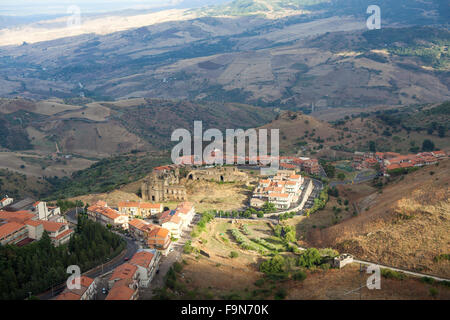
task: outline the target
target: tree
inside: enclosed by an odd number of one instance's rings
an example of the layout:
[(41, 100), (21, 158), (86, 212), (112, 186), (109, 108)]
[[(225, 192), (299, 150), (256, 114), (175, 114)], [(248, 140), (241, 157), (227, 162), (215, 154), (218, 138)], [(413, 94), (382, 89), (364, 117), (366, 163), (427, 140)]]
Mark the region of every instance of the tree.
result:
[(329, 178), (333, 178), (335, 175), (335, 167), (333, 165), (326, 163), (325, 162), (322, 166), (325, 171), (326, 174)]
[(261, 263), (260, 267), (260, 271), (268, 274), (277, 273), (282, 273), (284, 270), (285, 261), (283, 257), (280, 255), (276, 255), (270, 259), (265, 261)]
[(293, 275), (293, 279), (297, 281), (302, 281), (306, 279), (307, 275), (304, 271), (300, 270)]
[(306, 250), (305, 250), (299, 258), (297, 263), (298, 265), (306, 268), (310, 268), (316, 265), (319, 265), (322, 259), (320, 254), (318, 250), (315, 248), (310, 248)]
[(345, 174), (341, 172), (339, 174), (338, 172), (337, 178), (340, 180), (344, 180), (345, 178)]
[(443, 138), (444, 137), (445, 137), (446, 132), (446, 128), (444, 126), (440, 125), (437, 130), (438, 130), (438, 133), (439, 137)]
[(372, 152), (376, 152), (376, 145), (375, 141), (369, 141), (369, 151)]
[(230, 258), (234, 258), (238, 257), (238, 253), (235, 251), (231, 251), (230, 254)]
[(423, 142), (422, 146), (422, 150), (425, 151), (433, 151), (435, 149), (435, 145), (434, 144), (431, 140), (427, 139), (426, 138)]

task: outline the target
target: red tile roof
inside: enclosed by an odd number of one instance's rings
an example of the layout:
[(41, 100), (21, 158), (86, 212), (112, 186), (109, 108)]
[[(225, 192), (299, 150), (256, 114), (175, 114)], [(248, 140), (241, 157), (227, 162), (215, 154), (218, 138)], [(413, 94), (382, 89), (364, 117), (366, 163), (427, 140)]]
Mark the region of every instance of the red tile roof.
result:
[(34, 227), (38, 226), (42, 224), (42, 221), (40, 220), (29, 220), (24, 223), (27, 225), (29, 225)]
[(131, 289), (129, 286), (129, 281), (126, 280), (128, 279), (124, 279), (115, 283), (112, 288), (109, 292), (105, 300), (130, 300), (135, 292), (135, 290)]
[(72, 229), (68, 229), (66, 230), (60, 234), (59, 234), (55, 237), (53, 238), (57, 240), (58, 240), (74, 232)]
[(77, 294), (73, 293), (69, 291), (68, 292), (64, 292), (58, 295), (55, 299), (56, 300), (80, 300), (81, 298), (81, 296)]
[(49, 232), (56, 232), (59, 230), (63, 227), (67, 225), (67, 223), (63, 223), (48, 221), (41, 220), (41, 224), (42, 223), (45, 230)]
[(14, 232), (15, 232), (25, 227), (24, 225), (19, 223), (13, 222), (8, 222), (8, 223), (1, 225), (0, 226), (0, 238), (6, 237), (7, 236)]
[(93, 206), (88, 207), (88, 211), (94, 212), (105, 216), (113, 220), (114, 220), (121, 216), (120, 215), (117, 211), (108, 207), (105, 207), (97, 205), (93, 205)]
[(283, 193), (272, 193), (268, 195), (270, 196), (269, 197), (285, 198), (289, 197), (289, 194)]
[(129, 263), (126, 263), (121, 265), (116, 268), (111, 276), (110, 280), (123, 279), (132, 279), (137, 271), (137, 267), (136, 266)]
[(128, 225), (133, 227), (139, 230), (141, 230), (143, 231), (145, 226), (146, 226), (150, 223), (145, 222), (144, 220), (138, 219), (132, 219), (128, 224)]
[(129, 262), (131, 264), (133, 264), (147, 268), (149, 267), (154, 257), (154, 254), (145, 251), (141, 251), (141, 252), (136, 253)]
[(0, 211), (0, 219), (6, 220), (11, 222), (22, 223), (22, 224), (31, 219), (35, 217), (35, 214), (32, 213), (28, 211), (18, 211), (14, 212)]
[(168, 235), (169, 234), (169, 230), (166, 229), (158, 226), (155, 226), (157, 227), (150, 229), (152, 230), (148, 233), (148, 237), (151, 238), (159, 237), (160, 238), (166, 238)]
[(292, 164), (286, 163), (282, 163), (281, 162), (280, 167), (288, 169), (297, 169), (297, 166)]

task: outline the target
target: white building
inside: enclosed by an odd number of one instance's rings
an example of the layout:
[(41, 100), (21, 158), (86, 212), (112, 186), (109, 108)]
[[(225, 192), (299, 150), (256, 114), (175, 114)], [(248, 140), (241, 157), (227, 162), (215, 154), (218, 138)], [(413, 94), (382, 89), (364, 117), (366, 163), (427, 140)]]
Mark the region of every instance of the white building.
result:
[(14, 201), (14, 199), (7, 196), (1, 200), (0, 203), (0, 208), (6, 207), (7, 206), (13, 203)]
[(161, 254), (156, 250), (143, 250), (136, 253), (129, 262), (131, 264), (136, 266), (138, 275), (139, 287), (148, 287), (153, 278), (156, 273), (161, 256)]
[(272, 193), (268, 195), (269, 201), (269, 202), (274, 204), (277, 209), (289, 209), (290, 206), (292, 202), (293, 196), (293, 194), (285, 193)]

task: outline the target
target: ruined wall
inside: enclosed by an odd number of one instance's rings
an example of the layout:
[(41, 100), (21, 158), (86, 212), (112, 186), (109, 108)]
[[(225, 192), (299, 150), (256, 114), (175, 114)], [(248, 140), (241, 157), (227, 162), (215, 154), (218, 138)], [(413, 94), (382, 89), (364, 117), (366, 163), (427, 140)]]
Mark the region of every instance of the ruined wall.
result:
[(240, 171), (234, 167), (219, 167), (217, 168), (203, 168), (197, 169), (190, 171), (187, 175), (187, 180), (200, 181), (204, 181), (227, 182), (248, 182), (248, 175), (245, 173)]

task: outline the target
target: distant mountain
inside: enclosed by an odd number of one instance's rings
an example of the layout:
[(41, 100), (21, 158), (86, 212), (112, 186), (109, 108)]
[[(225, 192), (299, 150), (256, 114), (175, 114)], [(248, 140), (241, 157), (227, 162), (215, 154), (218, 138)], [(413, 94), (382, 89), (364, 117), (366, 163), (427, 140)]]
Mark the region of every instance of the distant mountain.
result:
[(379, 0), (374, 2), (373, 0), (235, 0), (228, 3), (220, 5), (206, 7), (195, 10), (199, 15), (208, 16), (225, 16), (268, 15), (276, 13), (286, 13), (298, 11), (305, 13), (325, 12), (327, 16), (347, 16), (352, 15), (356, 17), (367, 17), (366, 11), (369, 6), (374, 5), (378, 5), (381, 10), (381, 16), (384, 21), (388, 23), (400, 23), (412, 25), (448, 24), (448, 18), (450, 15), (450, 9), (446, 0), (432, 0), (428, 1), (410, 0)]
[[(118, 32), (97, 34), (93, 33), (18, 46), (0, 47), (0, 96), (11, 98), (17, 96), (40, 100), (55, 97), (66, 99), (81, 95), (97, 100), (126, 99), (136, 97), (239, 103), (273, 107), (309, 112), (314, 104), (316, 110), (341, 107), (368, 107), (382, 105), (404, 105), (440, 102), (450, 99), (450, 73), (449, 32), (441, 16), (447, 12), (442, 1), (380, 1), (382, 20), (382, 30), (367, 30), (366, 24), (368, 0), (343, 1), (307, 0), (278, 1), (274, 0), (237, 0), (232, 2), (189, 11), (176, 11), (173, 17), (164, 10), (151, 25)], [(125, 21), (133, 24), (137, 18), (119, 17)], [(90, 21), (93, 32), (102, 26)], [(138, 25), (148, 20), (143, 15)], [(428, 24), (433, 26), (412, 26), (416, 24)], [(111, 30), (121, 29), (120, 23)]]

